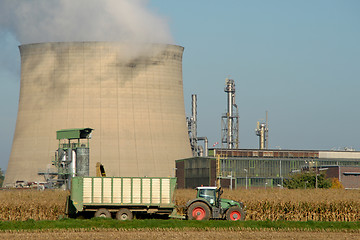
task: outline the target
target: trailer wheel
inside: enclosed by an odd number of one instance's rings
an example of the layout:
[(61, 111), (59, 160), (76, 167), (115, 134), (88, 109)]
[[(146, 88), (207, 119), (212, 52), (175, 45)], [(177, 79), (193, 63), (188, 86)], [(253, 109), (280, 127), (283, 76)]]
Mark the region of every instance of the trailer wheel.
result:
[(119, 210), (116, 214), (116, 219), (119, 220), (123, 221), (128, 220), (132, 220), (133, 218), (133, 214), (130, 210), (126, 208), (123, 208)]
[(210, 210), (208, 206), (205, 203), (201, 202), (196, 202), (192, 204), (191, 204), (187, 211), (187, 215), (189, 220), (209, 220), (210, 216)]
[(240, 208), (236, 206), (233, 206), (228, 209), (226, 213), (226, 219), (232, 221), (243, 221), (245, 218), (245, 212)]
[(100, 217), (107, 218), (111, 218), (111, 214), (108, 210), (104, 208), (101, 208), (99, 209), (95, 212), (94, 217)]

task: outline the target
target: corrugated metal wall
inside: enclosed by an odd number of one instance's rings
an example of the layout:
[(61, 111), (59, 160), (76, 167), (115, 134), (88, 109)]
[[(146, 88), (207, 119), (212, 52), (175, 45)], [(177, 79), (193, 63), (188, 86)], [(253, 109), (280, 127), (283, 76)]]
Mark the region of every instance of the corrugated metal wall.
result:
[[(353, 158), (319, 158), (319, 151), (274, 151), (240, 150), (216, 149), (216, 153), (210, 150), (209, 154), (223, 154), (220, 158), (221, 177), (224, 179), (223, 183), (228, 184), (231, 178), (236, 179), (236, 187), (242, 187), (246, 186), (246, 179), (248, 187), (275, 187), (282, 186), (284, 179), (289, 178), (292, 173), (299, 172), (304, 169), (315, 168), (319, 168), (329, 166), (360, 166), (360, 160), (357, 153), (353, 154)], [(178, 171), (184, 171), (183, 178), (177, 181), (185, 182), (184, 188), (189, 188), (204, 185), (214, 185), (216, 173), (216, 162), (215, 158), (204, 158), (199, 157), (176, 161), (178, 163), (182, 162), (184, 164), (179, 166)], [(348, 157), (352, 154), (346, 154)], [(182, 185), (177, 186), (182, 188)], [(339, 156), (337, 153), (335, 156)]]

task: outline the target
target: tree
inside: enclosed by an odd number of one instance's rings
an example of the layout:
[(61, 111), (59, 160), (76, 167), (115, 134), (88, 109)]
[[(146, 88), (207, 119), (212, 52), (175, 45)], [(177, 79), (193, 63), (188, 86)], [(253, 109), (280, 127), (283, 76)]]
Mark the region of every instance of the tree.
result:
[(324, 173), (317, 174), (315, 171), (309, 171), (311, 172), (307, 172), (297, 173), (292, 175), (291, 178), (284, 180), (284, 187), (286, 187), (290, 189), (311, 189), (316, 188), (316, 181), (317, 183), (317, 187), (320, 188), (329, 188), (333, 185), (331, 179), (327, 179)]
[(331, 181), (332, 179), (332, 184), (331, 188), (336, 189), (342, 189), (344, 188), (342, 184), (339, 180), (338, 178), (332, 178)]
[(2, 169), (0, 167), (0, 187), (2, 187), (3, 183), (5, 177)]

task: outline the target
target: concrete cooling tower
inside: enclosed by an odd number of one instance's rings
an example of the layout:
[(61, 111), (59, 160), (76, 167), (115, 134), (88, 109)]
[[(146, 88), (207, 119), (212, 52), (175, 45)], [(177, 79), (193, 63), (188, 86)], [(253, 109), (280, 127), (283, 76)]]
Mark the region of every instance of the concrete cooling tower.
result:
[(174, 176), (175, 160), (192, 156), (188, 139), (184, 105), (182, 74), (182, 60), (183, 46), (154, 44), (150, 45), (139, 45), (111, 42), (63, 42), (61, 43), (47, 43), (20, 45), (21, 63), (21, 83), (18, 113), (13, 143), (4, 185), (10, 185), (17, 181), (43, 181), (44, 177), (37, 174), (40, 169), (44, 169), (50, 164), (58, 145), (56, 138), (56, 131), (61, 129), (76, 128), (94, 128), (90, 145), (90, 176), (94, 176), (96, 162), (100, 162), (104, 165), (107, 176)]

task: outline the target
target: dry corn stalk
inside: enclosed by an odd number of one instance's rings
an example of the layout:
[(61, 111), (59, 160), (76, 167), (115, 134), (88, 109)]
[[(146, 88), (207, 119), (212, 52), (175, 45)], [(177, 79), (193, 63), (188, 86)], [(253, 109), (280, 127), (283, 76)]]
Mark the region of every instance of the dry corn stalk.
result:
[[(316, 221), (360, 221), (360, 191), (356, 190), (350, 191), (339, 189), (318, 190), (314, 189), (311, 190), (265, 189), (243, 190), (225, 190), (223, 197), (226, 198), (244, 202), (246, 206), (247, 215), (246, 220), (280, 220), (303, 221), (313, 220)], [(7, 190), (5, 191), (0, 191), (0, 221), (19, 220), (25, 220), (29, 219), (40, 220), (54, 220), (64, 213), (66, 197), (69, 193), (65, 191), (45, 190), (47, 191), (25, 190)], [(187, 201), (194, 198), (196, 194), (196, 190), (184, 189), (176, 190), (175, 202), (180, 212), (184, 213), (184, 208)]]

